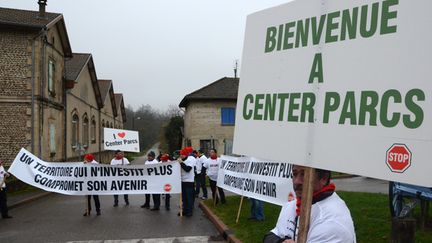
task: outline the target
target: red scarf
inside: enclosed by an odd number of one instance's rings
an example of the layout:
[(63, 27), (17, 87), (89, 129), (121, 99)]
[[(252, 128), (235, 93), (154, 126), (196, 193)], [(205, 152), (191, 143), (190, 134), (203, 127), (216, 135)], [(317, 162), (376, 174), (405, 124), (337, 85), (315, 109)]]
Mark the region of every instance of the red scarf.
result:
[(211, 156), (211, 159), (216, 160), (217, 159), (217, 155), (213, 155), (215, 156)]
[[(313, 204), (326, 198), (332, 195), (335, 190), (335, 185), (332, 183), (330, 183), (322, 188), (322, 189), (318, 191), (313, 193), (313, 199), (312, 204)], [(298, 216), (300, 215), (301, 201), (301, 197), (297, 197), (296, 208), (296, 215)]]

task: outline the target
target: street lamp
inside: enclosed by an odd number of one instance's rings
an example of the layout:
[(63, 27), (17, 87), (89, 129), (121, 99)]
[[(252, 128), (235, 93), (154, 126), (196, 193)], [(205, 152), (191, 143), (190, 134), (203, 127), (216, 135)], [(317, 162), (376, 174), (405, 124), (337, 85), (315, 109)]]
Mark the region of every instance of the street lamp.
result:
[(135, 120), (139, 120), (142, 118), (140, 117), (135, 117), (135, 116), (134, 114), (132, 121), (132, 130), (134, 130), (134, 126)]

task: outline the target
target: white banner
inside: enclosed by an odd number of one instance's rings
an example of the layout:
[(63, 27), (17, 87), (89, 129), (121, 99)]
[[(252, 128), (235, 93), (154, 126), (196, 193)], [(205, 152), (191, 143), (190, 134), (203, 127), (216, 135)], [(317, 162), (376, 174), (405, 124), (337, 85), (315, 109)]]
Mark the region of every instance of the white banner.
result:
[(218, 172), (217, 186), (242, 196), (249, 197), (264, 201), (278, 205), (284, 205), (287, 201), (295, 198), (295, 193), (293, 189), (292, 178), (292, 165), (284, 162), (276, 162), (247, 157), (234, 157), (221, 155), (222, 162)]
[(132, 152), (140, 152), (139, 139), (139, 133), (136, 131), (117, 129), (108, 128), (104, 128), (104, 149), (107, 150), (118, 150)]
[(28, 184), (47, 191), (70, 195), (99, 195), (130, 194), (165, 193), (172, 194), (181, 193), (180, 166), (178, 162), (170, 162), (151, 165), (137, 165), (117, 166), (93, 164), (85, 164), (81, 162), (68, 163), (56, 162), (46, 162), (41, 160), (23, 148), (16, 157), (8, 171), (20, 180)]
[(233, 152), (278, 161), (287, 161), (306, 166), (431, 187), (432, 181), (427, 171), (431, 171), (430, 156), (432, 145), (432, 85), (430, 78), (432, 44), (432, 0), (404, 1), (362, 0), (356, 1), (318, 0), (298, 0), (249, 15), (247, 19), (237, 106)]

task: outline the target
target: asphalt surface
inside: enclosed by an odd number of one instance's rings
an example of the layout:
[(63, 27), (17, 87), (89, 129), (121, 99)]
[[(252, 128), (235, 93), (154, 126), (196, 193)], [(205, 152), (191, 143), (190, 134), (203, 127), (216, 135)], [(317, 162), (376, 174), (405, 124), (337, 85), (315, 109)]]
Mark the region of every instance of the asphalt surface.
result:
[[(102, 215), (97, 217), (94, 210), (89, 218), (82, 216), (85, 210), (85, 198), (81, 196), (67, 196), (53, 193), (43, 198), (14, 209), (10, 213), (15, 218), (11, 219), (0, 220), (0, 242), (57, 242), (80, 241), (125, 240), (135, 240), (125, 242), (142, 242), (136, 239), (149, 239), (173, 237), (187, 237), (183, 239), (195, 238), (197, 241), (188, 241), (192, 242), (213, 242), (209, 239), (220, 239), (219, 234), (211, 222), (207, 219), (199, 208), (195, 207), (193, 216), (189, 218), (177, 216), (179, 201), (178, 195), (174, 195), (171, 199), (171, 211), (166, 211), (162, 200), (161, 211), (152, 211), (140, 208), (144, 201), (144, 195), (130, 195), (130, 206), (125, 206), (121, 195), (119, 207), (113, 208), (113, 196), (100, 196)], [(183, 242), (180, 240), (175, 241), (164, 241), (167, 242)], [(203, 241), (198, 241), (199, 239), (208, 239)], [(161, 240), (153, 242), (164, 242)]]
[(337, 192), (338, 191), (364, 192), (377, 193), (388, 194), (388, 181), (375, 179), (366, 177), (350, 177), (352, 178), (337, 179), (331, 180), (335, 183)]
[[(140, 208), (145, 199), (144, 195), (129, 195), (130, 206), (125, 206), (123, 196), (119, 195), (119, 207), (113, 207), (113, 196), (100, 196), (102, 216), (97, 216), (94, 208), (90, 217), (83, 217), (86, 207), (86, 199), (82, 196), (70, 196), (52, 193), (48, 194), (39, 191), (23, 195), (18, 195), (10, 198), (9, 205), (19, 203), (18, 207), (14, 207), (10, 211), (12, 219), (0, 220), (0, 243), (15, 242), (108, 242), (146, 242), (150, 243), (154, 242), (169, 243), (174, 242), (178, 243), (187, 242), (211, 242), (216, 243), (225, 242), (214, 226), (198, 207), (199, 199), (195, 201), (194, 215), (190, 218), (178, 216), (180, 202), (178, 193), (171, 196), (171, 210), (167, 211), (164, 204), (165, 200), (161, 198), (161, 208), (158, 212)], [(143, 164), (147, 159), (147, 153), (152, 149), (158, 156), (158, 143), (143, 156), (134, 160), (132, 164)], [(31, 200), (27, 203), (22, 203), (26, 198), (32, 198), (39, 195), (44, 196), (36, 200)], [(92, 208), (95, 204), (92, 200)]]

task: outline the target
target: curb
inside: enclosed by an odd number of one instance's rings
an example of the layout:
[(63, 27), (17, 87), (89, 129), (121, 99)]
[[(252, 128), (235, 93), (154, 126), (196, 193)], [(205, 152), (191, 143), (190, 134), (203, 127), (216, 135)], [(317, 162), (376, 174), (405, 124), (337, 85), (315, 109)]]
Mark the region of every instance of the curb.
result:
[(39, 194), (38, 194), (22, 200), (16, 202), (8, 205), (8, 209), (12, 209), (23, 205), (37, 200), (41, 198), (45, 197), (51, 194), (51, 192), (44, 192)]
[(199, 204), (199, 206), (202, 210), (204, 213), (216, 227), (218, 231), (222, 234), (223, 238), (226, 240), (230, 243), (242, 243), (234, 234), (234, 232), (227, 227), (202, 201)]

